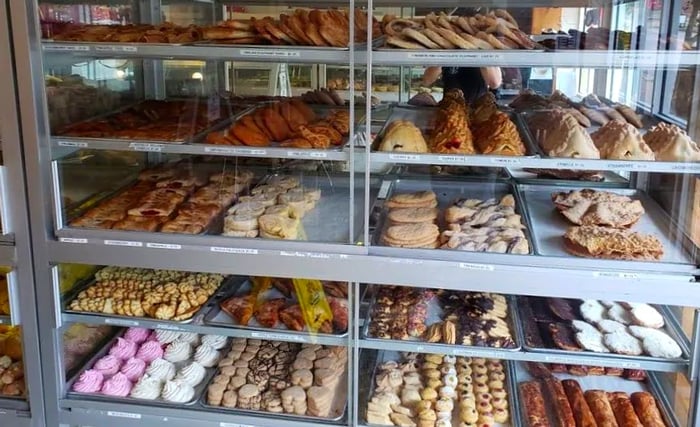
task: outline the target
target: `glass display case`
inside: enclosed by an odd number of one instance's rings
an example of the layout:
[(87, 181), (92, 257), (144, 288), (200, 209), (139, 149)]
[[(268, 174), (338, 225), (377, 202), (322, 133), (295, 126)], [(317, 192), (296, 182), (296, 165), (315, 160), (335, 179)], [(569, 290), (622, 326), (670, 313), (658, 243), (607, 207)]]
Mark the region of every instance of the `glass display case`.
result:
[(695, 296), (699, 241), (696, 176), (700, 169), (697, 122), (697, 13), (680, 1), (582, 2), (435, 2), (427, 6), (414, 1), (334, 2), (209, 2), (200, 9), (174, 2), (139, 1), (127, 8), (63, 1), (60, 8), (31, 0), (11, 9), (17, 69), (26, 70), (18, 85), (37, 291), (38, 315), (47, 420), (69, 425), (271, 427), (321, 425), (485, 426), (590, 425), (616, 419), (623, 425), (698, 425), (699, 299)]

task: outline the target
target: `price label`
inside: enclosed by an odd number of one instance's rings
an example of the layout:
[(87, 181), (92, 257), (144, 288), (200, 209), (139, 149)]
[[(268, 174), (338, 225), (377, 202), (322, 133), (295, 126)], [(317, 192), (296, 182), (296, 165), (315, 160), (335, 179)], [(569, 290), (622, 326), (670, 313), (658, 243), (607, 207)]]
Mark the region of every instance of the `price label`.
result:
[(121, 412), (115, 411), (109, 411), (108, 410), (107, 415), (111, 417), (127, 418), (134, 419), (141, 419), (143, 415), (136, 413)]
[(628, 66), (635, 65), (633, 66), (648, 65), (656, 65), (656, 55), (651, 53), (638, 52), (632, 53), (633, 52), (619, 53), (615, 52), (615, 59), (620, 65), (624, 66)]
[(320, 159), (326, 158), (328, 157), (328, 153), (324, 152), (316, 151), (314, 151), (310, 153), (310, 157), (313, 158), (322, 158)]
[(240, 56), (251, 57), (262, 57), (285, 58), (297, 58), (301, 57), (301, 52), (299, 51), (280, 49), (240, 49)]
[(115, 246), (136, 247), (142, 247), (143, 243), (142, 242), (132, 241), (110, 240), (104, 240), (104, 245)]
[(572, 161), (560, 161), (556, 162), (556, 167), (575, 169), (584, 168), (585, 166), (586, 165), (582, 162)]
[(633, 165), (633, 169), (638, 170), (648, 170), (650, 166), (646, 163), (636, 163)]
[(266, 155), (268, 151), (261, 149), (256, 149), (236, 147), (205, 147), (205, 153), (215, 154), (236, 155)]
[(88, 239), (84, 238), (71, 238), (63, 237), (59, 239), (60, 242), (65, 243), (84, 244), (88, 243)]
[(377, 197), (380, 199), (385, 199), (387, 196), (392, 184), (390, 181), (383, 181), (382, 183)]
[(147, 248), (158, 249), (179, 250), (181, 249), (181, 245), (177, 244), (152, 243), (147, 243), (146, 246)]
[(134, 46), (123, 46), (110, 45), (106, 46), (95, 46), (95, 52), (128, 52), (133, 53), (138, 52), (138, 47)]
[(307, 337), (303, 336), (293, 335), (288, 335), (269, 333), (256, 332), (252, 332), (251, 337), (258, 339), (277, 341), (290, 341), (301, 342), (303, 343), (308, 341)]
[(609, 278), (626, 279), (635, 280), (641, 277), (638, 273), (616, 272), (594, 272), (593, 275), (595, 277)]
[(229, 155), (236, 154), (236, 152), (235, 148), (231, 147), (205, 147), (204, 149), (205, 153), (214, 154), (222, 154)]
[(180, 326), (169, 324), (157, 324), (156, 327), (156, 329), (162, 329), (174, 331), (180, 331), (183, 329), (179, 327)]
[(211, 252), (222, 253), (236, 254), (255, 255), (259, 253), (256, 249), (239, 248), (219, 247), (211, 247), (210, 250)]
[(128, 146), (135, 151), (144, 152), (160, 152), (164, 149), (162, 144), (142, 143), (132, 143)]
[(407, 259), (401, 259), (397, 258), (395, 259), (390, 259), (389, 262), (392, 263), (398, 264), (413, 265), (419, 265), (423, 264), (423, 260)]
[(420, 160), (420, 155), (406, 154), (390, 154), (389, 156), (390, 160), (401, 161), (416, 161)]
[(90, 46), (70, 45), (59, 45), (45, 44), (43, 46), (43, 50), (50, 51), (73, 51), (71, 52), (80, 51), (90, 51)]
[[(545, 356), (545, 362), (551, 363), (562, 364), (584, 365), (593, 366), (598, 366), (602, 364), (601, 360), (592, 359), (588, 358), (584, 358), (560, 356)], [(641, 364), (637, 362), (622, 362), (615, 361), (615, 364), (608, 364), (611, 366), (623, 368), (628, 369), (641, 369)]]
[(483, 271), (494, 271), (495, 267), (492, 265), (479, 264), (469, 263), (460, 263), (459, 266), (460, 268), (468, 270)]
[(700, 164), (673, 164), (670, 168), (674, 171), (699, 171), (700, 169)]
[(440, 162), (456, 164), (462, 164), (466, 162), (466, 157), (464, 156), (438, 156), (438, 159)]
[(329, 259), (332, 257), (328, 254), (322, 253), (307, 252), (289, 251), (280, 251), (280, 256), (293, 257), (306, 258), (325, 259)]
[(117, 319), (108, 318), (104, 319), (104, 321), (105, 325), (106, 324), (118, 326), (125, 326), (130, 327), (139, 326), (139, 322), (137, 321), (122, 319)]
[(518, 158), (514, 158), (506, 157), (504, 158), (492, 158), (491, 161), (494, 164), (502, 165), (507, 166), (520, 165), (522, 160)]
[(256, 426), (245, 424), (233, 423), (221, 422), (219, 424), (220, 427), (254, 427)]
[(478, 52), (419, 52), (409, 53), (408, 57), (412, 59), (425, 60), (436, 60), (459, 61), (469, 60), (474, 61), (500, 61), (503, 59), (503, 55), (499, 53), (487, 52)]
[(63, 147), (80, 148), (85, 148), (89, 147), (87, 142), (83, 142), (69, 141), (59, 140), (57, 143), (58, 145)]

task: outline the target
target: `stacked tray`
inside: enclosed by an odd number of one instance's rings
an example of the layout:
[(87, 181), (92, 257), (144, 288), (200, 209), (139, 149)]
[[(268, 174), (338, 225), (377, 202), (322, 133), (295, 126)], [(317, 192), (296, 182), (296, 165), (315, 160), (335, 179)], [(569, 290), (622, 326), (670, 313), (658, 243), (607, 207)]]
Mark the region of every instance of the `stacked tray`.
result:
[(105, 346), (93, 356), (79, 372), (66, 384), (68, 396), (109, 402), (140, 403), (147, 401), (150, 405), (161, 406), (178, 406), (195, 404), (215, 371), (214, 367), (222, 357), (220, 350), (227, 346), (228, 337), (177, 332), (165, 330), (153, 330), (138, 328), (130, 328), (121, 331)]
[(655, 307), (642, 304), (634, 304), (589, 300), (583, 301), (558, 298), (519, 297), (518, 302), (522, 324), (520, 339), (526, 351), (551, 354), (553, 360), (569, 357), (579, 357), (587, 353), (610, 359), (611, 363), (618, 360), (620, 366), (641, 367), (646, 362), (675, 363), (681, 365), (688, 362), (688, 345), (672, 315), (663, 307)]
[[(562, 373), (553, 373), (540, 364), (517, 363), (514, 370), (515, 374), (514, 381), (518, 384), (521, 415), (524, 426), (532, 426), (531, 416), (544, 415), (540, 425), (569, 425), (579, 427), (591, 424), (583, 424), (584, 418), (600, 425), (607, 421), (616, 426), (616, 419), (620, 426), (623, 421), (629, 423), (623, 425), (640, 425), (641, 416), (656, 413), (657, 424), (649, 424), (648, 419), (643, 419), (645, 425), (664, 425), (668, 427), (676, 427), (680, 425), (656, 378), (652, 375), (645, 379), (634, 381), (617, 376), (603, 375), (574, 375)], [(626, 405), (632, 410), (626, 413), (620, 409)], [(618, 400), (615, 405), (610, 405), (614, 400)], [(647, 409), (641, 409), (644, 404)]]
[[(417, 288), (382, 286), (369, 287), (367, 294), (373, 294), (363, 330), (363, 340), (380, 341), (389, 339), (416, 342), (423, 342), (444, 346), (447, 353), (455, 345), (465, 350), (475, 350), (485, 348), (496, 348), (508, 351), (518, 351), (521, 347), (519, 340), (519, 327), (520, 323), (514, 297), (506, 298), (501, 295), (461, 291), (428, 290)], [(396, 311), (401, 307), (405, 308), (404, 318), (397, 318), (402, 315)]]
[(471, 425), (518, 426), (518, 404), (513, 387), (514, 377), (511, 362), (491, 359), (469, 358), (431, 354), (422, 355), (381, 351), (377, 357), (369, 389), (366, 410), (361, 414), (369, 425), (391, 425), (428, 424), (446, 426)]
[(338, 424), (344, 419), (348, 402), (347, 367), (347, 348), (249, 339), (233, 338), (228, 354), (219, 363), (217, 373), (212, 379), (201, 399), (202, 406), (211, 410), (234, 413), (262, 415), (315, 422), (322, 421)]
[[(290, 280), (284, 279), (272, 279), (274, 286), (257, 295), (256, 301), (260, 306), (258, 312), (265, 312), (265, 303), (273, 304), (275, 313), (285, 311), (298, 314), (287, 321), (283, 316), (273, 316), (274, 321), (264, 320), (268, 324), (261, 324), (252, 308), (251, 292), (253, 288), (251, 281), (247, 280), (241, 282), (226, 292), (217, 305), (208, 312), (204, 319), (205, 323), (213, 326), (242, 328), (254, 331), (269, 332), (274, 330), (304, 332), (309, 333), (300, 310), (293, 310), (299, 307), (297, 298)], [(338, 283), (324, 282), (324, 289), (331, 308), (334, 313), (333, 325), (328, 325), (329, 331), (312, 333), (313, 335), (339, 337), (344, 337), (348, 335), (347, 324), (348, 317), (347, 292), (347, 283)], [(239, 307), (247, 303), (246, 299), (250, 301), (250, 320), (245, 324), (241, 324), (234, 313), (230, 314), (222, 309), (228, 302), (233, 306)], [(296, 328), (291, 330), (287, 323)]]

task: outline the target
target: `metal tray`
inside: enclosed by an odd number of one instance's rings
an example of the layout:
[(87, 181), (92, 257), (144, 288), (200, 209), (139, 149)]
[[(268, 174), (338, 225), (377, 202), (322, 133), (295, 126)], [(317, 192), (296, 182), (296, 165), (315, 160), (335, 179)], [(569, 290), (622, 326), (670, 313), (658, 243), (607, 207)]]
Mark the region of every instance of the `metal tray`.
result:
[[(620, 391), (629, 394), (636, 392), (647, 391), (654, 395), (658, 407), (665, 422), (668, 427), (680, 427), (680, 423), (675, 415), (671, 405), (663, 391), (652, 373), (648, 373), (648, 379), (645, 381), (634, 381), (612, 376), (593, 376), (589, 375), (584, 377), (565, 374), (554, 374), (555, 377), (561, 380), (569, 379), (576, 380), (584, 391), (595, 389), (609, 391)], [(516, 385), (519, 400), (523, 399), (517, 386), (522, 382), (534, 380), (523, 362), (513, 362), (514, 382)], [(524, 405), (519, 407), (522, 420), (527, 420), (527, 416)], [(548, 409), (547, 414), (554, 414), (554, 412)], [(546, 399), (545, 400), (547, 406), (550, 402)]]
[[(151, 144), (160, 145), (181, 145), (204, 141), (209, 133), (223, 129), (230, 125), (236, 119), (253, 108), (249, 108), (228, 118), (222, 118), (212, 123), (208, 127), (197, 133), (191, 133), (187, 136), (175, 140), (151, 139), (140, 139), (109, 137), (98, 138), (88, 137), (83, 137), (59, 134), (52, 132), (51, 138), (58, 140), (63, 139), (78, 142), (84, 142), (89, 147), (90, 143), (102, 143), (107, 142), (117, 144), (137, 143), (140, 145), (147, 145)], [(141, 101), (106, 113), (73, 123), (63, 127), (69, 127), (84, 123), (88, 123), (102, 119), (106, 119), (136, 106), (146, 101)], [(188, 101), (186, 100), (172, 100), (173, 101)], [(195, 103), (197, 100), (188, 100)], [(171, 101), (169, 98), (163, 101)]]
[[(355, 236), (350, 236), (350, 215), (348, 214), (350, 206), (350, 179), (349, 175), (315, 174), (307, 174), (302, 172), (295, 176), (299, 179), (301, 186), (321, 190), (321, 199), (317, 203), (315, 208), (306, 213), (301, 223), (306, 235), (306, 240), (312, 242), (350, 243)], [(354, 228), (356, 234), (362, 231), (363, 218), (362, 213), (364, 202), (364, 180), (356, 176), (354, 184)], [(271, 178), (269, 176), (259, 182), (259, 184), (264, 184)], [(223, 230), (212, 230), (212, 234), (222, 234)], [(263, 239), (261, 236), (254, 239)]]
[(157, 47), (184, 46), (194, 45), (197, 42), (175, 43), (152, 43), (130, 42), (93, 42), (71, 41), (65, 41), (50, 39), (41, 39), (42, 43), (67, 45), (82, 46), (111, 46), (120, 47), (120, 50), (115, 50), (114, 53), (133, 51), (130, 49), (136, 49), (140, 47), (154, 46)]
[(221, 48), (230, 48), (234, 47), (237, 48), (261, 50), (280, 51), (307, 51), (311, 52), (316, 51), (320, 52), (329, 51), (349, 51), (349, 47), (315, 46), (285, 45), (236, 44), (234, 43), (224, 43), (219, 40), (210, 40), (212, 41), (203, 40), (192, 43), (195, 46), (214, 47)]
[(629, 188), (630, 183), (627, 178), (612, 171), (602, 171), (598, 172), (602, 177), (604, 181), (591, 181), (567, 179), (560, 179), (552, 177), (548, 177), (538, 178), (537, 169), (530, 168), (518, 169), (508, 168), (509, 172), (517, 184), (544, 185), (570, 185), (575, 186), (590, 185), (601, 188), (605, 187), (614, 188)]
[[(516, 415), (520, 413), (519, 406), (519, 400), (515, 398), (517, 391), (515, 385), (517, 384), (515, 372), (512, 361), (504, 360), (500, 360), (503, 364), (506, 372), (505, 389), (508, 393), (509, 415), (509, 423), (503, 424), (494, 423), (493, 427), (518, 427), (521, 425), (519, 420)], [(368, 395), (365, 401), (365, 407), (361, 409), (366, 425), (375, 425), (366, 423), (366, 403), (371, 400), (376, 383), (376, 377), (379, 366), (383, 363), (389, 361), (398, 361), (402, 360), (401, 353), (387, 350), (381, 350), (377, 356), (375, 365), (372, 369), (370, 385), (368, 391)], [(459, 404), (459, 398), (454, 398), (453, 425), (459, 424), (459, 415), (460, 409)]]
[[(122, 336), (126, 329), (123, 329), (117, 334), (103, 347), (80, 369), (76, 373), (66, 384), (66, 393), (68, 397), (72, 397), (114, 403), (137, 404), (148, 404), (149, 406), (168, 407), (174, 407), (191, 406), (197, 403), (200, 397), (207, 388), (217, 370), (213, 368), (205, 368), (207, 372), (203, 380), (195, 388), (195, 393), (193, 399), (185, 403), (168, 402), (160, 398), (152, 400), (127, 397), (107, 396), (97, 393), (81, 393), (73, 391), (73, 384), (79, 379), (80, 373), (92, 367), (97, 360), (106, 355), (111, 347), (117, 339)], [(191, 362), (192, 358), (189, 361), (174, 363), (177, 371)]]
[[(346, 369), (344, 373), (341, 377), (336, 388), (333, 402), (331, 405), (330, 418), (317, 417), (308, 415), (299, 415), (287, 413), (275, 413), (262, 410), (252, 410), (209, 405), (207, 401), (207, 391), (209, 383), (199, 399), (201, 406), (209, 410), (222, 413), (248, 415), (263, 416), (270, 418), (281, 419), (289, 419), (299, 421), (306, 421), (315, 423), (322, 422), (327, 422), (333, 424), (344, 424), (348, 406), (348, 373), (346, 364)], [(206, 382), (211, 382), (215, 375)], [(219, 369), (217, 369), (216, 376), (219, 372)]]
[[(518, 185), (517, 189), (525, 203), (528, 219), (531, 225), (532, 234), (535, 238), (533, 242), (536, 254), (547, 256), (572, 257), (564, 248), (564, 241), (563, 237), (569, 227), (575, 226), (558, 212), (551, 200), (551, 194), (555, 192), (576, 190), (595, 187), (578, 185), (574, 186), (562, 185)], [(646, 212), (636, 225), (632, 226), (630, 230), (653, 235), (660, 240), (664, 248), (663, 260), (650, 262), (677, 264), (698, 264), (698, 256), (695, 246), (687, 235), (674, 222), (655, 201), (643, 192), (633, 189), (625, 189), (603, 188), (604, 191), (627, 196), (640, 200)], [(621, 268), (625, 266), (633, 270), (635, 265), (639, 261), (614, 261)], [(596, 262), (603, 261), (596, 258)]]
[[(372, 152), (380, 152), (378, 148), (383, 140), (387, 127), (396, 120), (406, 120), (413, 123), (426, 135), (428, 135), (427, 130), (434, 128), (434, 119), (438, 109), (434, 107), (427, 107), (404, 105), (396, 105), (391, 108), (389, 116), (374, 140), (372, 144)], [(523, 123), (516, 113), (506, 110), (501, 110), (509, 115), (510, 118), (516, 126), (526, 149), (526, 156), (514, 156), (520, 158), (533, 158), (538, 156), (539, 152), (530, 135), (524, 128), (525, 127)], [(455, 156), (470, 157), (490, 156), (489, 155), (479, 154), (465, 155), (455, 154)], [(421, 154), (441, 154), (439, 153), (418, 153)]]
[[(515, 345), (514, 347), (504, 348), (498, 348), (499, 350), (516, 352), (522, 349), (521, 337), (525, 335), (520, 330), (519, 310), (517, 308), (517, 299), (513, 296), (506, 296), (508, 303), (508, 317), (506, 321), (508, 324), (510, 333)], [(376, 302), (376, 292), (372, 292), (369, 288), (366, 294), (372, 294), (371, 301), (369, 305), (362, 330), (362, 338), (368, 341), (381, 342), (389, 342), (393, 340), (373, 337), (369, 332), (369, 328), (372, 321), (371, 315)], [(426, 324), (431, 324), (442, 321), (442, 309), (439, 304), (436, 297), (432, 299), (428, 306), (428, 311), (426, 320)], [(433, 346), (444, 347), (446, 353), (451, 351), (456, 347), (464, 349), (475, 350), (481, 350), (493, 347), (481, 346), (467, 346), (458, 344), (454, 345), (439, 343), (431, 343)], [(416, 338), (401, 341), (422, 343), (426, 341)], [(459, 291), (463, 293), (469, 291)], [(425, 288), (419, 288), (420, 291)]]
[[(258, 323), (254, 316), (250, 318), (249, 325), (240, 325), (234, 319), (221, 309), (219, 304), (213, 304), (213, 306), (203, 319), (204, 323), (209, 325), (229, 328), (234, 327), (240, 329), (245, 329), (266, 332), (273, 330), (281, 330), (290, 331), (283, 323), (279, 322), (277, 327), (272, 329), (264, 327)], [(246, 280), (236, 285), (233, 285), (225, 295), (220, 297), (222, 301), (227, 298), (246, 295), (250, 293), (252, 286), (250, 280)], [(289, 302), (297, 301), (295, 297), (287, 298), (279, 291), (273, 287), (263, 293), (266, 300), (278, 298), (284, 298)], [(314, 336), (339, 337), (347, 337), (348, 331), (336, 334), (313, 333)], [(312, 334), (309, 332), (305, 331), (303, 332), (295, 332), (301, 334)]]
[[(613, 360), (618, 360), (622, 362), (621, 364), (628, 363), (630, 368), (637, 368), (644, 365), (645, 362), (674, 363), (688, 363), (690, 351), (688, 343), (674, 317), (666, 306), (654, 306), (664, 317), (665, 325), (662, 329), (665, 332), (679, 345), (683, 353), (682, 357), (677, 359), (658, 358), (644, 355), (638, 356), (632, 356), (613, 353), (601, 353), (584, 350), (580, 351), (573, 351), (563, 350), (556, 348), (536, 348), (529, 345), (525, 335), (525, 327), (522, 323), (518, 331), (521, 335), (519, 339), (523, 349), (528, 352), (539, 353), (546, 353), (555, 356), (566, 356), (581, 357), (587, 355), (592, 355)], [(519, 316), (521, 322), (528, 322), (526, 313), (520, 311)], [(522, 304), (520, 304), (518, 309), (522, 311)], [(521, 298), (536, 298), (534, 297), (518, 297)]]
[[(522, 216), (521, 221), (525, 227), (523, 231), (530, 244), (530, 255), (533, 254), (533, 245), (532, 228), (527, 217), (524, 213), (524, 205), (513, 185), (504, 180), (495, 180), (488, 182), (481, 180), (470, 180), (464, 179), (460, 181), (432, 179), (428, 181), (422, 180), (407, 180), (399, 179), (391, 182), (384, 199), (389, 199), (393, 193), (405, 193), (430, 190), (436, 192), (438, 203), (438, 208), (442, 211), (446, 208), (456, 199), (460, 197), (477, 198), (483, 200), (502, 197), (508, 194), (512, 194), (516, 202), (515, 211)], [(382, 213), (378, 222), (372, 241), (376, 253), (387, 256), (406, 257), (406, 250), (417, 257), (428, 259), (442, 258), (449, 259), (459, 259), (459, 255), (466, 251), (436, 249), (418, 249), (398, 248), (383, 246), (380, 242), (382, 233), (387, 222), (388, 211), (382, 208)], [(444, 229), (443, 224), (439, 224), (440, 230)]]
[[(157, 319), (149, 317), (141, 317), (113, 314), (109, 314), (109, 318), (118, 319), (123, 319), (127, 321), (137, 321), (141, 320), (150, 321), (158, 321), (164, 323), (188, 324), (193, 322), (195, 318), (199, 317), (206, 309), (210, 308), (211, 304), (227, 292), (237, 281), (236, 275), (235, 276), (225, 277), (222, 283), (219, 287), (197, 311), (188, 319), (181, 321), (177, 321), (161, 319)], [(105, 317), (105, 313), (88, 312), (71, 310), (69, 307), (70, 303), (84, 290), (85, 290), (97, 282), (92, 278), (78, 284), (68, 291), (63, 299), (63, 313), (78, 314), (82, 316), (93, 316), (102, 318)]]

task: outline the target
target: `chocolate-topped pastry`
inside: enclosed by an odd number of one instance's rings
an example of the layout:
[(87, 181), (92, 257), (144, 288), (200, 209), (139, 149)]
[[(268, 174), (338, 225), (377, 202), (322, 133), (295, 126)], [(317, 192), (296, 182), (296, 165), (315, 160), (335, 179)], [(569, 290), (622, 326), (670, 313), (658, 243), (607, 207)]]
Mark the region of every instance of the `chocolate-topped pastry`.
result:
[(534, 377), (540, 379), (551, 377), (552, 373), (545, 364), (541, 363), (533, 362), (526, 362), (526, 367), (529, 373)]
[(532, 309), (528, 301), (528, 298), (524, 298), (520, 306), (521, 317), (523, 320), (523, 326), (526, 344), (530, 347), (535, 348), (542, 348), (545, 346), (537, 323), (534, 319)]
[(646, 372), (642, 370), (632, 369), (626, 369), (623, 374), (623, 377), (628, 380), (637, 381), (645, 381), (647, 377)]
[(567, 324), (558, 322), (549, 324), (549, 329), (552, 335), (552, 339), (557, 347), (564, 350), (573, 351), (583, 351), (576, 342), (573, 329)]
[(529, 302), (532, 309), (533, 318), (537, 321), (542, 322), (555, 322), (559, 321), (552, 313), (545, 299), (541, 298), (529, 297), (527, 299)]
[(576, 309), (571, 300), (560, 298), (547, 298), (547, 302), (548, 306), (554, 315), (557, 316), (560, 320), (567, 321), (577, 320)]
[(469, 297), (465, 298), (465, 308), (471, 313), (478, 315), (486, 314), (487, 313), (494, 309), (494, 300), (491, 298), (483, 294), (479, 294), (478, 296)]
[(567, 373), (568, 371), (567, 365), (563, 364), (549, 364), (549, 367), (552, 373)]

